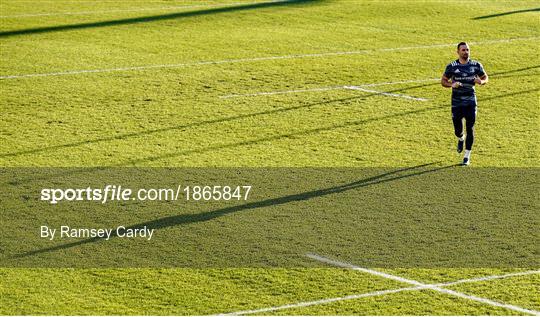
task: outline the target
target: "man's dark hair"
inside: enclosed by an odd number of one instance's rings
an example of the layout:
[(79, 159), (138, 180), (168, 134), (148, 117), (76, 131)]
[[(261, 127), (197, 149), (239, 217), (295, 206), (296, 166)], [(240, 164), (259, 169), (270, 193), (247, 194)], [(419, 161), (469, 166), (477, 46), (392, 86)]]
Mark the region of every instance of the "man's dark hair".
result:
[(461, 49), (460, 48), (460, 46), (465, 45), (469, 45), (465, 42), (460, 42), (457, 46), (457, 50)]

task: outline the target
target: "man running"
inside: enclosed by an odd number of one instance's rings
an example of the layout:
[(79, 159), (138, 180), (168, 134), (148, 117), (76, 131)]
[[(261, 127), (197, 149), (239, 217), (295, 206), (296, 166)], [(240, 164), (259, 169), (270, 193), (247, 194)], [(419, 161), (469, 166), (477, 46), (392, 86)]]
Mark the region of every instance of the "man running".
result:
[[(458, 59), (447, 65), (441, 80), (442, 87), (452, 88), (452, 96), (451, 100), (452, 108), (452, 117), (455, 135), (458, 139), (457, 148), (458, 153), (462, 153), (465, 142), (465, 152), (462, 165), (469, 165), (472, 147), (474, 140), (474, 126), (476, 118), (477, 106), (477, 101), (475, 91), (475, 84), (483, 85), (488, 82), (488, 75), (484, 70), (482, 64), (477, 61), (469, 59), (470, 51), (467, 43), (462, 42), (457, 45), (457, 51)], [(465, 120), (466, 134), (463, 134), (463, 119)]]

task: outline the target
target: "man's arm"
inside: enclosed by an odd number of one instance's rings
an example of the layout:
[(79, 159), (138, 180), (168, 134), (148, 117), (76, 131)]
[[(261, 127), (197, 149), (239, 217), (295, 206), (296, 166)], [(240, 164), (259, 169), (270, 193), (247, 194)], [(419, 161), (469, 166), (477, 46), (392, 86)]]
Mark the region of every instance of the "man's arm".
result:
[(476, 76), (474, 80), (475, 83), (481, 85), (485, 85), (489, 80), (487, 73), (484, 73), (484, 75), (480, 77)]
[(443, 75), (441, 79), (441, 84), (443, 87), (450, 88), (457, 88), (461, 86), (461, 83), (456, 81), (457, 82), (453, 82), (448, 78), (444, 75)]
[(478, 63), (479, 67), (477, 75), (474, 80), (475, 83), (481, 85), (488, 83), (488, 76), (484, 69), (483, 65), (480, 63)]

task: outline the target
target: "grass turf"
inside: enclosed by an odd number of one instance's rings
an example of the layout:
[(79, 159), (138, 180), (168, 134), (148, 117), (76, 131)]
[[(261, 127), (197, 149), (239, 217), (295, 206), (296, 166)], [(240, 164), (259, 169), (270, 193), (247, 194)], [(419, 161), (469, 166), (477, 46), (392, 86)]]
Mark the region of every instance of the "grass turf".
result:
[[(28, 78), (1, 79), (0, 165), (4, 167), (29, 166), (315, 166), (396, 167), (438, 162), (442, 166), (457, 162), (449, 112), (449, 91), (438, 86), (437, 81), (372, 87), (376, 89), (430, 99), (422, 102), (345, 90), (223, 99), (224, 95), (439, 78), (446, 64), (455, 58), (453, 44), (462, 40), (472, 41), (472, 57), (482, 62), (492, 81), (487, 86), (478, 88), (479, 114), (473, 164), (479, 167), (538, 167), (538, 67), (538, 15), (535, 10), (535, 1), (470, 1), (465, 3), (434, 1), (411, 2), (391, 1), (311, 1), (265, 6), (257, 5), (179, 8), (163, 8), (179, 5), (202, 5), (185, 1), (122, 2), (100, 1), (62, 2), (13, 0), (0, 3), (2, 15), (0, 34), (0, 76), (118, 68), (149, 65), (192, 64), (186, 66)], [(0, 313), (9, 314), (208, 314), (243, 310), (400, 287), (397, 283), (342, 269), (122, 269), (100, 270), (27, 269), (3, 268), (1, 272)], [(427, 291), (414, 291), (279, 312), (286, 314), (511, 314), (515, 312)], [(538, 310), (538, 276), (532, 276), (456, 286), (456, 290)], [(465, 277), (498, 274), (500, 269), (474, 269), (404, 270), (398, 273), (424, 281), (455, 280)], [(358, 54), (207, 64), (197, 62), (290, 55), (356, 51), (368, 50)], [(8, 18), (16, 14), (100, 11), (95, 13)], [(521, 38), (511, 42), (488, 41)], [(212, 1), (220, 5), (237, 1)]]

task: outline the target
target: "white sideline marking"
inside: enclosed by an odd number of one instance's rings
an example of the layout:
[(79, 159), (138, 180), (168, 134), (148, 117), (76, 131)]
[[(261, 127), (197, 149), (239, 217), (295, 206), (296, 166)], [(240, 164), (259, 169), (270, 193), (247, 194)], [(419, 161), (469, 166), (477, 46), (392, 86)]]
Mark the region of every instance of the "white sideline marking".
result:
[(378, 94), (392, 97), (408, 99), (412, 100), (423, 101), (428, 101), (428, 99), (424, 98), (413, 97), (411, 96), (401, 94), (397, 94), (385, 92), (375, 91), (377, 90), (366, 89), (356, 86), (344, 86), (345, 89), (354, 90)]
[[(9, 75), (0, 76), (0, 79), (15, 79), (35, 77), (42, 77), (72, 75), (95, 73), (100, 73), (124, 71), (131, 71), (155, 69), (188, 67), (197, 66), (227, 64), (266, 61), (291, 59), (312, 58), (364, 54), (368, 54), (374, 52), (401, 51), (407, 50), (431, 48), (455, 46), (453, 44), (438, 44), (434, 45), (413, 46), (390, 48), (341, 52), (334, 52), (307, 54), (300, 54), (273, 56), (250, 58), (232, 59), (213, 61), (203, 61), (186, 63), (136, 66), (103, 69), (85, 70), (78, 70), (44, 73)], [(540, 37), (528, 37), (524, 38), (518, 38), (502, 39), (474, 42), (470, 42), (470, 44), (489, 44), (502, 43), (540, 39)]]
[[(350, 295), (341, 297), (330, 298), (312, 301), (303, 302), (252, 310), (246, 310), (232, 313), (224, 314), (220, 316), (234, 315), (254, 314), (275, 311), (296, 308), (313, 306), (335, 302), (378, 296), (406, 291), (410, 291), (426, 289), (424, 286), (418, 286), (414, 287), (409, 287), (394, 289), (378, 291), (367, 293)], [(435, 284), (429, 284), (427, 285), (441, 287), (450, 286), (467, 283), (471, 283), (520, 276), (535, 274), (540, 274), (540, 270), (535, 271), (530, 271), (511, 273), (500, 275), (495, 275), (476, 278), (457, 280), (459, 281)]]
[(110, 10), (90, 11), (68, 12), (44, 13), (27, 14), (13, 15), (8, 15), (0, 16), (1, 19), (17, 18), (34, 17), (57, 16), (68, 15), (81, 15), (104, 14), (126, 12), (156, 11), (168, 11), (173, 10), (194, 8), (209, 7), (225, 7), (241, 5), (249, 5), (271, 3), (281, 2), (284, 0), (275, 0), (277, 1), (259, 2), (241, 2), (237, 3), (215, 4), (205, 4), (191, 5), (175, 6), (161, 7), (147, 8), (125, 9), (114, 9)]
[[(348, 268), (370, 274), (389, 279), (413, 285), (427, 289), (466, 299), (475, 301), (494, 306), (508, 309), (537, 316), (540, 316), (540, 311), (528, 309), (513, 305), (498, 302), (484, 298), (466, 294), (443, 288), (440, 286), (449, 286), (444, 284), (427, 284), (417, 281), (382, 272), (370, 269), (359, 267), (352, 264), (329, 259), (315, 254), (307, 254), (306, 256), (310, 258), (321, 262), (340, 267)], [(455, 281), (454, 284), (449, 285), (455, 285)]]
[(288, 94), (308, 92), (314, 92), (349, 89), (350, 90), (358, 90), (373, 93), (391, 96), (423, 101), (427, 101), (429, 99), (422, 98), (418, 98), (400, 94), (395, 94), (365, 89), (361, 87), (373, 87), (387, 85), (391, 85), (409, 83), (415, 83), (435, 81), (440, 79), (423, 79), (421, 80), (410, 80), (404, 81), (388, 82), (368, 84), (364, 84), (356, 86), (344, 86), (324, 87), (308, 89), (300, 89), (280, 91), (263, 92), (244, 94), (235, 94), (220, 96), (221, 99), (227, 99), (241, 97), (245, 97), (268, 96), (273, 95)]

